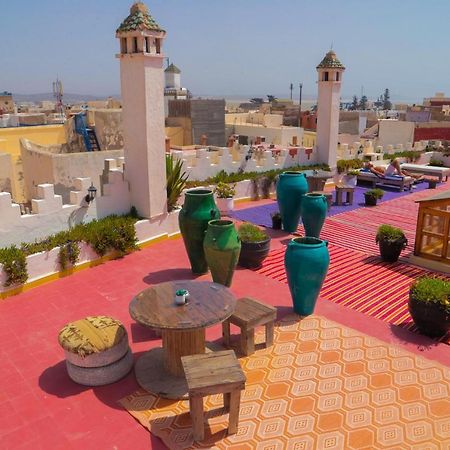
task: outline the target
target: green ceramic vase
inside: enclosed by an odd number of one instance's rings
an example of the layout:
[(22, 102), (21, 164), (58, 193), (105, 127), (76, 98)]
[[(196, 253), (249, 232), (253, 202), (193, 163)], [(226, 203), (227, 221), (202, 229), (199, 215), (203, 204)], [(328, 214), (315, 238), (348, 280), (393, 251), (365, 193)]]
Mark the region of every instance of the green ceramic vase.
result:
[(210, 269), (213, 281), (221, 284), (230, 287), (235, 269), (240, 255), (241, 245), (235, 226), (231, 220), (213, 220), (209, 222), (204, 241), (204, 250), (207, 263)]
[(205, 274), (208, 270), (208, 266), (206, 260), (203, 246), (204, 236), (210, 220), (220, 218), (220, 213), (215, 203), (212, 190), (206, 189), (192, 189), (187, 191), (186, 190), (184, 203), (179, 215), (179, 225), (192, 270), (193, 274)]
[(305, 235), (308, 236), (319, 238), (321, 230), (325, 221), (328, 207), (327, 201), (325, 196), (321, 194), (308, 193), (303, 196), (301, 204), (301, 213), (302, 221), (305, 231)]
[(303, 196), (308, 192), (308, 184), (304, 173), (292, 171), (287, 171), (280, 174), (279, 179), (276, 186), (278, 207), (282, 218), (282, 222), (283, 230), (292, 233), (296, 231), (299, 223), (301, 212), (301, 204)]
[(327, 246), (327, 242), (314, 237), (293, 238), (288, 245), (285, 254), (285, 266), (288, 283), (293, 301), (294, 311), (298, 314), (304, 316), (312, 314), (322, 286), (328, 270), (330, 259)]

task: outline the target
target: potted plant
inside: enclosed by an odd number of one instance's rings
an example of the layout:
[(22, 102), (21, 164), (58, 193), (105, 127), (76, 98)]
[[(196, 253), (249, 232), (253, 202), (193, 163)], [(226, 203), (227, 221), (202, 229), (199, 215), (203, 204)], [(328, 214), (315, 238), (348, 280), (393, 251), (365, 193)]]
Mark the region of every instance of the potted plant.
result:
[(432, 337), (444, 336), (450, 329), (450, 282), (436, 277), (425, 276), (418, 279), (410, 285), (409, 301), (408, 305), (410, 314), (418, 328), (425, 334)]
[(342, 180), (342, 184), (346, 187), (356, 187), (357, 183), (357, 175), (359, 174), (359, 170), (352, 169), (352, 170), (347, 171), (347, 173), (343, 176)]
[(259, 268), (269, 252), (271, 239), (266, 232), (255, 225), (247, 222), (240, 225), (238, 229), (238, 235), (241, 241), (241, 250), (238, 263), (239, 266), (247, 268)]
[(272, 228), (276, 230), (281, 230), (282, 225), (282, 221), (280, 212), (279, 211), (275, 211), (277, 212), (271, 213), (272, 224)]
[(387, 224), (383, 224), (378, 227), (376, 238), (376, 243), (379, 244), (380, 254), (383, 261), (390, 262), (396, 262), (398, 259), (402, 250), (406, 248), (408, 242), (406, 237), (402, 230)]
[(427, 180), (428, 184), (428, 188), (431, 189), (436, 189), (437, 184), (437, 180), (434, 178), (430, 178), (428, 179)]
[(234, 200), (233, 198), (236, 192), (235, 189), (235, 184), (231, 184), (222, 182), (220, 182), (215, 186), (214, 192), (217, 198), (217, 206), (221, 214), (226, 214), (234, 210)]
[(376, 206), (377, 204), (377, 200), (382, 198), (384, 196), (384, 192), (382, 189), (376, 188), (375, 189), (371, 189), (367, 191), (364, 193), (365, 199), (365, 206)]

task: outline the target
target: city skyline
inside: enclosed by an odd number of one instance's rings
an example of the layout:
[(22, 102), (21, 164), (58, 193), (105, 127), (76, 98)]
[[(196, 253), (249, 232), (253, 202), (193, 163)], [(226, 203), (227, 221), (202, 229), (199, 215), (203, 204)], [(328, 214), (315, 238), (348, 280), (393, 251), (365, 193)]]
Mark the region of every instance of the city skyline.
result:
[[(450, 63), (440, 57), (445, 51), (445, 19), (450, 11), (450, 6), (443, 0), (432, 0), (425, 5), (417, 0), (408, 1), (408, 10), (398, 2), (378, 1), (376, 11), (368, 10), (366, 3), (350, 0), (344, 3), (329, 0), (316, 4), (301, 4), (293, 0), (283, 0), (275, 4), (265, 0), (214, 2), (199, 0), (188, 4), (174, 0), (154, 0), (146, 2), (154, 18), (168, 33), (163, 50), (166, 56), (182, 70), (182, 85), (189, 88), (195, 96), (220, 96), (242, 98), (272, 94), (286, 98), (290, 96), (289, 85), (294, 83), (294, 99), (298, 99), (298, 84), (302, 81), (304, 98), (314, 98), (317, 92), (315, 67), (332, 45), (339, 58), (347, 68), (344, 78), (342, 97), (348, 99), (363, 92), (373, 100), (389, 87), (393, 101), (420, 101), (438, 91), (450, 93), (450, 82), (446, 77)], [(2, 7), (8, 20), (0, 31), (0, 50), (5, 57), (0, 80), (0, 89), (22, 94), (48, 92), (57, 76), (63, 81), (66, 92), (103, 97), (120, 94), (119, 67), (115, 55), (118, 51), (118, 43), (114, 35), (115, 29), (128, 14), (131, 1), (114, 1), (98, 0), (87, 9), (68, 1), (41, 0), (38, 8), (34, 2), (10, 3)]]

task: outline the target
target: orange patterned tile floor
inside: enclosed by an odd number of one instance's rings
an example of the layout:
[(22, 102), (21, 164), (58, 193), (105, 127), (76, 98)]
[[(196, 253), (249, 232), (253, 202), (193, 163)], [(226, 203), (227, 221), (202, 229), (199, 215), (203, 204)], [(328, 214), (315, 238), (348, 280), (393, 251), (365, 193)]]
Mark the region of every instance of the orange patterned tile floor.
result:
[(240, 422), (237, 434), (226, 437), (227, 416), (224, 412), (221, 394), (208, 397), (205, 402), (207, 424), (204, 442), (193, 443), (188, 402), (161, 399), (141, 390), (121, 400), (122, 405), (142, 424), (163, 440), (170, 449), (204, 448), (223, 449), (280, 449), (445, 449), (450, 448), (450, 368), (319, 316), (311, 316), (302, 319), (295, 315), (288, 315), (275, 327), (275, 342), (271, 348), (258, 350), (254, 355), (239, 359), (248, 379), (240, 407)]

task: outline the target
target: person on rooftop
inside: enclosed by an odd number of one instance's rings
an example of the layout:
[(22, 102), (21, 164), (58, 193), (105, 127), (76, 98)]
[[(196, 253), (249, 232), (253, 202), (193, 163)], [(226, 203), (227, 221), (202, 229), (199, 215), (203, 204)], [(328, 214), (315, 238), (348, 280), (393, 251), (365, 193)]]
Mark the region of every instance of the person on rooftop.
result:
[(381, 177), (386, 176), (408, 176), (413, 178), (416, 182), (421, 181), (424, 179), (423, 175), (413, 174), (401, 168), (398, 158), (394, 158), (387, 167), (386, 169), (380, 166), (375, 167), (371, 162), (366, 163), (366, 168), (376, 175)]

